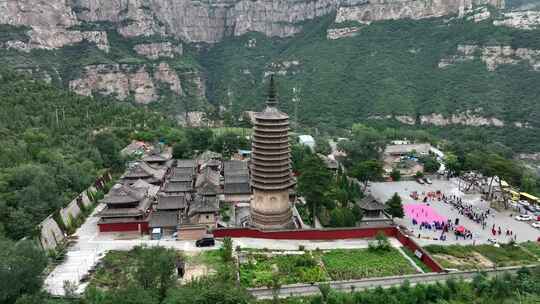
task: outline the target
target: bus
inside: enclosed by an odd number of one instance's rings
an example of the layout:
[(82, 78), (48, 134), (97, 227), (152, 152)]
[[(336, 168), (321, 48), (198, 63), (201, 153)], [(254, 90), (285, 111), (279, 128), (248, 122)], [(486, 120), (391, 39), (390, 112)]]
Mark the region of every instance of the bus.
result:
[(532, 195), (525, 192), (521, 192), (520, 195), (520, 200), (524, 200), (532, 204), (540, 205), (540, 198), (537, 197)]

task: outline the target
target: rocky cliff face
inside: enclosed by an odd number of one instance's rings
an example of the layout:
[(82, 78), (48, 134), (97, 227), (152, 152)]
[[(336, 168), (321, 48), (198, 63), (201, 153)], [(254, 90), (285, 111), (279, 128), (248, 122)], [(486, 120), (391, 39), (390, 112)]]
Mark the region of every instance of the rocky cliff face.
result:
[(529, 65), (533, 71), (540, 71), (540, 50), (524, 48), (519, 48), (515, 49), (510, 46), (506, 46), (502, 45), (498, 46), (489, 46), (467, 45), (459, 45), (457, 49), (457, 54), (450, 57), (441, 59), (439, 66), (441, 69), (454, 64), (473, 60), (478, 58), (485, 63), (488, 70), (493, 71), (500, 65), (509, 64), (517, 64), (521, 63)]
[(467, 12), (471, 11), (476, 5), (483, 5), (488, 4), (500, 8), (504, 7), (504, 0), (457, 0), (453, 1), (443, 0), (419, 1), (415, 0), (397, 0), (393, 1), (381, 0), (367, 0), (361, 4), (353, 6), (344, 6), (339, 8), (336, 17), (336, 23), (341, 23), (347, 21), (355, 21), (364, 24), (368, 24), (374, 21), (402, 19), (408, 18), (413, 19), (419, 19), (446, 16), (452, 14), (458, 14), (462, 16)]
[(182, 44), (176, 46), (169, 42), (162, 42), (164, 43), (159, 43), (139, 44), (134, 47), (134, 50), (140, 55), (144, 56), (149, 59), (154, 60), (161, 58), (174, 58), (183, 54)]
[[(34, 49), (52, 50), (84, 42), (95, 44), (104, 54), (111, 51), (111, 41), (118, 43), (115, 31), (127, 40), (138, 41), (128, 46), (136, 57), (116, 63), (119, 59), (109, 60), (105, 54), (90, 65), (83, 67), (80, 78), (64, 79), (74, 91), (84, 95), (101, 94), (115, 96), (121, 100), (131, 97), (138, 103), (149, 103), (160, 99), (160, 88), (164, 87), (179, 96), (189, 89), (192, 96), (203, 96), (204, 83), (197, 71), (189, 71), (194, 75), (193, 86), (187, 87), (181, 84), (182, 76), (171, 68), (173, 60), (181, 60), (184, 51), (180, 41), (185, 43), (196, 42), (213, 43), (221, 41), (226, 37), (237, 36), (253, 31), (260, 32), (268, 36), (287, 37), (299, 32), (304, 21), (337, 12), (335, 23), (354, 21), (367, 24), (373, 21), (406, 18), (416, 19), (459, 14), (469, 11), (477, 5), (486, 4), (503, 7), (505, 0), (285, 0), (213, 0), (209, 1), (187, 0), (4, 0), (0, 2), (0, 24), (26, 28), (26, 39), (0, 40), (0, 48), (29, 53)], [(329, 40), (358, 35), (361, 28), (352, 26), (327, 31)], [(290, 67), (270, 67), (284, 74), (292, 73)]]
[(277, 0), (218, 0), (214, 1), (138, 0), (131, 1), (115, 0), (72, 0), (72, 4), (80, 20), (93, 22), (98, 21), (107, 21), (120, 24), (119, 32), (124, 36), (129, 37), (157, 34), (164, 34), (174, 36), (188, 42), (216, 42), (222, 40), (224, 36), (241, 35), (250, 31), (257, 31), (270, 36), (286, 37), (294, 34), (300, 30), (298, 23), (310, 19), (324, 15), (334, 11), (341, 3), (358, 2), (354, 0), (325, 0), (303, 1)]
[[(394, 119), (404, 124), (410, 125), (414, 125), (418, 124), (425, 125), (444, 126), (457, 125), (477, 127), (487, 126), (500, 127), (504, 127), (510, 124), (496, 117), (486, 117), (470, 111), (462, 113), (456, 113), (449, 115), (444, 115), (440, 113), (434, 113), (418, 116), (418, 122), (415, 117), (407, 115), (400, 115), (374, 116), (368, 117), (371, 119)], [(510, 125), (520, 128), (528, 128), (530, 127), (528, 123), (515, 122)]]
[(380, 20), (407, 18), (415, 19), (442, 16), (463, 12), (478, 4), (489, 4), (499, 7), (504, 7), (504, 0), (437, 0), (427, 1), (405, 0), (307, 0), (303, 1), (281, 0), (217, 0), (211, 1), (171, 0), (50, 0), (4, 0), (0, 5), (0, 24), (20, 25), (31, 27), (30, 35), (35, 45), (41, 45), (48, 48), (55, 48), (78, 42), (84, 38), (84, 34), (71, 30), (72, 27), (89, 22), (108, 22), (116, 24), (118, 32), (125, 37), (160, 35), (171, 36), (190, 42), (217, 42), (228, 36), (237, 36), (252, 31), (261, 32), (268, 36), (284, 37), (293, 35), (299, 31), (301, 22), (325, 15), (337, 10), (336, 23), (352, 20), (364, 23)]
[(113, 96), (120, 100), (124, 100), (132, 95), (136, 103), (145, 104), (155, 101), (159, 98), (158, 89), (161, 86), (167, 88), (179, 96), (185, 94), (182, 90), (181, 77), (183, 77), (185, 81), (192, 82), (196, 95), (200, 95), (204, 94), (199, 75), (190, 73), (186, 75), (180, 75), (165, 62), (162, 62), (156, 65), (127, 65), (129, 64), (96, 65), (86, 66), (80, 78), (69, 81), (69, 88), (79, 94), (89, 96), (97, 93), (107, 96)]
[(519, 11), (515, 12), (511, 12), (502, 15), (505, 17), (501, 20), (495, 20), (494, 23), (495, 25), (504, 26), (521, 29), (528, 30), (537, 29), (535, 28), (540, 28), (540, 12), (536, 11)]
[(80, 24), (80, 22), (70, 6), (66, 1), (58, 0), (47, 1), (43, 0), (8, 0), (4, 1), (0, 1), (0, 24), (7, 24), (15, 26), (24, 26), (31, 29), (27, 32), (29, 39), (28, 41), (9, 41), (2, 47), (27, 51), (34, 48), (41, 49), (54, 49), (73, 44), (79, 43), (85, 40), (95, 43), (101, 49), (107, 52), (109, 50), (107, 36), (105, 32), (71, 30), (71, 28)]

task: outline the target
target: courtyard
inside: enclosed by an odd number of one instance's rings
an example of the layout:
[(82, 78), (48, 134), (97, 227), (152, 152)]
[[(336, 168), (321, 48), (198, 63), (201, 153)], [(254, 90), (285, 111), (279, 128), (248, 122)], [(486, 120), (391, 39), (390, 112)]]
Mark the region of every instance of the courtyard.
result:
[[(489, 206), (488, 202), (484, 201), (479, 193), (465, 194), (458, 189), (458, 181), (454, 179), (449, 180), (443, 179), (434, 179), (431, 184), (420, 184), (414, 181), (372, 183), (369, 188), (373, 196), (381, 202), (386, 202), (394, 193), (398, 193), (402, 199), (405, 211), (405, 218), (396, 220), (397, 224), (405, 227), (420, 245), (439, 244), (458, 244), (465, 245), (489, 243), (488, 239), (494, 239), (500, 243), (508, 243), (514, 236), (517, 242), (536, 241), (540, 235), (540, 231), (534, 228), (527, 222), (521, 222), (514, 219), (516, 212), (511, 210), (499, 212)], [(437, 199), (431, 199), (425, 203), (421, 200), (414, 200), (410, 194), (415, 191), (423, 198), (423, 194), (432, 193), (439, 191), (447, 197), (454, 196), (461, 199), (465, 204), (470, 205), (472, 209), (482, 213), (489, 212), (485, 227), (463, 215), (452, 205)], [(465, 239), (461, 237), (457, 240), (453, 232), (447, 233), (446, 241), (439, 241), (442, 230), (430, 229), (420, 229), (420, 225), (413, 225), (413, 218), (428, 220), (449, 220), (454, 223), (457, 218), (460, 225), (472, 233), (472, 238)], [(494, 236), (492, 232), (492, 226), (497, 230), (501, 228), (502, 234)], [(513, 231), (511, 236), (506, 235), (506, 230)]]

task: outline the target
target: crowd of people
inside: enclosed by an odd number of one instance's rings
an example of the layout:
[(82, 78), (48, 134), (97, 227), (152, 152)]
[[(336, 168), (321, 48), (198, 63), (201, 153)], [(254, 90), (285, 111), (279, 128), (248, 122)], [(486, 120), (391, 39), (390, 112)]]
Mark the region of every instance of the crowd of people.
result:
[[(493, 216), (492, 210), (488, 207), (484, 207), (478, 206), (466, 201), (461, 197), (454, 195), (446, 195), (440, 191), (417, 194), (417, 199), (428, 205), (435, 202), (443, 202), (450, 205), (453, 209), (457, 210), (460, 215), (465, 217), (477, 224), (484, 230), (487, 228), (489, 218)], [(463, 240), (473, 239), (473, 232), (460, 224), (461, 219), (457, 217), (454, 219), (448, 219), (445, 221), (434, 221), (430, 222), (424, 221), (419, 221), (415, 218), (412, 219), (413, 226), (418, 226), (419, 229), (418, 238), (422, 238), (422, 231), (431, 232), (440, 231), (440, 235), (434, 239), (443, 241), (447, 240), (447, 233), (454, 233), (456, 241), (463, 237)], [(517, 238), (515, 232), (509, 229), (505, 229), (495, 224), (491, 228), (491, 234), (495, 237), (505, 236), (515, 240)]]
[(459, 214), (465, 216), (474, 222), (481, 225), (482, 229), (486, 229), (488, 217), (490, 216), (491, 212), (489, 208), (483, 209), (476, 207), (469, 203), (463, 201), (463, 199), (454, 195), (448, 196), (443, 195), (443, 202), (451, 205), (458, 210)]

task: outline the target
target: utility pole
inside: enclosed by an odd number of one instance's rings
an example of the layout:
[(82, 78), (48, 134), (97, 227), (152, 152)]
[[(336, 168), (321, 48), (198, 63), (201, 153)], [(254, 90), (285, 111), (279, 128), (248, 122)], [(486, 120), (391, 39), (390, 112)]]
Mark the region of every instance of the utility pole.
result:
[(294, 107), (294, 127), (295, 131), (297, 130), (299, 125), (298, 120), (298, 105), (300, 101), (299, 95), (300, 89), (298, 89), (295, 87), (293, 87), (293, 96), (292, 100)]

